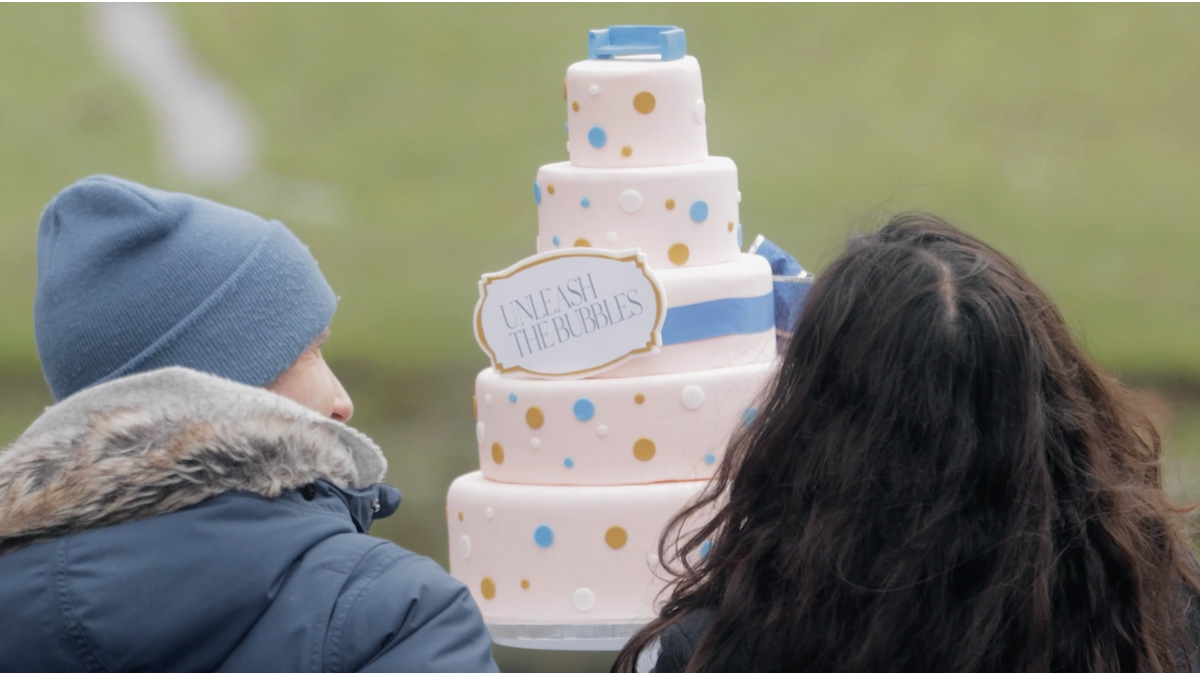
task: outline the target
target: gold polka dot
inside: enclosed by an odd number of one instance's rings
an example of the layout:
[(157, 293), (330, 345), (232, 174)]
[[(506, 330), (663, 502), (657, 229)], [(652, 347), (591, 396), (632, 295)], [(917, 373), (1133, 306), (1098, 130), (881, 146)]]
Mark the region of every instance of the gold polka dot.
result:
[(733, 232), (734, 230), (734, 222), (730, 221), (727, 226), (727, 228), (729, 232)]
[(499, 442), (495, 442), (492, 446), (491, 451), (492, 457), (496, 464), (502, 464), (504, 460), (504, 451), (502, 446)]
[(635, 394), (634, 400), (636, 404), (643, 404), (645, 401), (645, 397), (642, 393)]
[(590, 241), (585, 238), (578, 238), (574, 243), (574, 247), (591, 247)]
[(656, 453), (656, 446), (652, 440), (645, 438), (639, 438), (634, 444), (633, 451), (635, 458), (641, 461), (648, 461), (654, 457)]
[(649, 114), (654, 110), (656, 103), (654, 95), (649, 92), (643, 91), (635, 95), (633, 102), (634, 107), (637, 112), (644, 114)]
[(496, 594), (496, 586), (494, 581), (489, 577), (485, 577), (481, 583), (481, 593), (485, 600), (491, 600), (495, 598)]
[(530, 587), (530, 581), (527, 579), (522, 579), (521, 582), (521, 588), (524, 589), (529, 589)]
[(534, 429), (538, 429), (541, 428), (545, 420), (543, 411), (538, 406), (533, 406), (528, 409), (526, 413), (526, 421), (528, 426)]
[(621, 151), (622, 157), (630, 157), (633, 151), (631, 146), (624, 146)]
[(577, 112), (580, 110), (580, 106), (578, 102), (579, 101), (575, 101), (573, 102), (572, 103), (572, 107), (573, 111)]
[(458, 520), (461, 522), (464, 520), (464, 516), (463, 512), (459, 511), (457, 515)]
[(609, 547), (615, 550), (624, 547), (628, 540), (628, 536), (626, 530), (619, 526), (613, 526), (606, 531), (605, 540)]
[(665, 203), (666, 210), (672, 210), (675, 208), (676, 204), (675, 200), (671, 199), (667, 199)]
[(690, 256), (690, 252), (687, 246), (681, 243), (677, 243), (670, 247), (668, 253), (668, 257), (671, 262), (676, 265), (682, 265), (686, 263)]
[(564, 101), (568, 99), (567, 92), (567, 80), (565, 77), (563, 80), (563, 91)]
[(553, 184), (548, 184), (547, 187), (547, 192), (552, 196), (555, 192), (555, 188)]
[(475, 419), (478, 419), (478, 404), (477, 397), (473, 396), (472, 398), (473, 406), (473, 414)]

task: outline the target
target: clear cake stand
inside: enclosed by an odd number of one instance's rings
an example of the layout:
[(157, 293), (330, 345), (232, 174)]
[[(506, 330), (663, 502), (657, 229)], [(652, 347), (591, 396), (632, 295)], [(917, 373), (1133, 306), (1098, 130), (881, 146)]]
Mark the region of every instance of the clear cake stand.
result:
[(526, 649), (562, 651), (619, 651), (645, 622), (630, 623), (588, 624), (512, 624), (488, 623), (487, 626), (495, 643), (503, 646)]

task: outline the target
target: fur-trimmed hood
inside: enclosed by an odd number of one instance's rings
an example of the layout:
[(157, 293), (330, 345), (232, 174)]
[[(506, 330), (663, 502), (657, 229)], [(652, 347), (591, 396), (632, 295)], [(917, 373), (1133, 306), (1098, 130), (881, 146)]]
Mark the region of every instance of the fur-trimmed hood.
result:
[(345, 425), (322, 416), (276, 394), (184, 368), (173, 367), (119, 379), (80, 392), (47, 409), (20, 438), (0, 454), (0, 554), (56, 537), (174, 512), (219, 494), (235, 491), (249, 492), (271, 498), (320, 479), (342, 488), (364, 488), (383, 479), (387, 463), (381, 451), (368, 437)]

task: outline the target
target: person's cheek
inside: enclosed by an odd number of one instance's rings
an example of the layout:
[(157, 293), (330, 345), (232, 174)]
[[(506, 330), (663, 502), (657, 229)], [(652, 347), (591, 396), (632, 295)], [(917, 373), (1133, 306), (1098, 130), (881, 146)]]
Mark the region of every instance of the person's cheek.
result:
[(309, 355), (299, 361), (297, 365), (297, 376), (294, 393), (297, 401), (324, 416), (329, 416), (329, 409), (325, 399), (322, 372), (320, 360)]

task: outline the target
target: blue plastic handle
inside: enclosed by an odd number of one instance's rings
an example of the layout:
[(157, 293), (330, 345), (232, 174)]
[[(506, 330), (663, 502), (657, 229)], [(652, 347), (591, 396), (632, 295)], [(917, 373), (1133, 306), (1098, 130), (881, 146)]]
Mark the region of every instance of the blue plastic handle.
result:
[(608, 28), (589, 31), (588, 59), (609, 59), (619, 55), (640, 54), (659, 54), (663, 61), (682, 59), (686, 54), (686, 40), (685, 31), (675, 26), (653, 26), (632, 25), (628, 26), (612, 26)]

